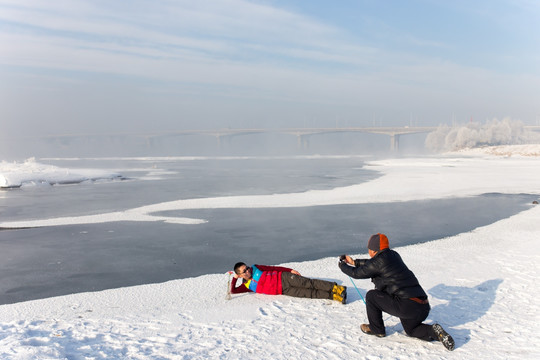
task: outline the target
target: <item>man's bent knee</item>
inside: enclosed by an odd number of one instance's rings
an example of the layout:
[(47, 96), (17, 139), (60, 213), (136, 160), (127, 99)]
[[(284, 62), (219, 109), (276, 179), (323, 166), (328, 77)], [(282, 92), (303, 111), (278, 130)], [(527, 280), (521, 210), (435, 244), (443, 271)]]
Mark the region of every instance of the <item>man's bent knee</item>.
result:
[(369, 290), (366, 294), (366, 301), (372, 302), (378, 297), (380, 297), (380, 292), (377, 290)]

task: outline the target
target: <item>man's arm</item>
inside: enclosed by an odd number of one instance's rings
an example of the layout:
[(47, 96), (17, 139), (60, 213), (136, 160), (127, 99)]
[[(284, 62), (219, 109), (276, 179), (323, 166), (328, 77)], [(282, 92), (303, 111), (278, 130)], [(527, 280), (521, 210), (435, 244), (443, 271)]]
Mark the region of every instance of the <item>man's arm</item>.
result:
[(345, 261), (340, 261), (338, 264), (342, 272), (351, 277), (358, 279), (364, 279), (373, 277), (373, 270), (369, 265), (369, 260), (359, 259), (353, 261), (355, 266), (351, 266)]
[(292, 269), (285, 267), (278, 266), (274, 266), (260, 265), (256, 264), (257, 269), (258, 268), (262, 271), (272, 271), (287, 272), (291, 272), (296, 274), (300, 274), (298, 272)]
[(348, 255), (341, 255), (339, 259), (340, 259), (340, 262), (344, 262), (352, 266), (354, 266), (359, 267), (364, 265), (367, 260), (368, 259), (358, 259), (354, 260), (353, 258)]
[(354, 259), (354, 264), (356, 267), (360, 267), (365, 265), (365, 263), (369, 260), (367, 259), (356, 259), (355, 261)]
[(265, 271), (274, 271), (285, 272), (289, 272), (296, 275), (301, 276), (301, 274), (297, 271), (296, 270), (285, 267), (276, 266), (256, 265), (260, 270)]
[(240, 293), (253, 292), (249, 289), (242, 283), (240, 286), (236, 287), (236, 285), (238, 278), (234, 277), (231, 282), (231, 289), (230, 289), (232, 294), (238, 294)]

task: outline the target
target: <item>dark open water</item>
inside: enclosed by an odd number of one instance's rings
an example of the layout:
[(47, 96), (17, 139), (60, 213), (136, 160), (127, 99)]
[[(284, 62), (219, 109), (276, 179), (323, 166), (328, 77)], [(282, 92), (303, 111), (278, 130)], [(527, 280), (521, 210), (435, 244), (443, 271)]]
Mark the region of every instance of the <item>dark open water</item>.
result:
[[(123, 222), (0, 231), (0, 304), (10, 303), (73, 293), (157, 282), (227, 271), (238, 261), (268, 264), (317, 259), (347, 253), (364, 253), (367, 239), (372, 233), (383, 232), (388, 234), (392, 247), (418, 243), (453, 235), (486, 225), (524, 210), (533, 199), (530, 195), (487, 194), (473, 198), (437, 200), (382, 204), (351, 205), (272, 209), (232, 209), (198, 210), (167, 212), (167, 216), (183, 216), (207, 219), (209, 223), (198, 225)], [(364, 182), (377, 177), (377, 173), (363, 170), (363, 158), (335, 158), (328, 159), (132, 160), (37, 160), (41, 162), (69, 168), (107, 168), (120, 173), (131, 180), (59, 186), (31, 186), (0, 192), (0, 216), (3, 221), (102, 213), (178, 199), (296, 192), (314, 189), (327, 189)]]

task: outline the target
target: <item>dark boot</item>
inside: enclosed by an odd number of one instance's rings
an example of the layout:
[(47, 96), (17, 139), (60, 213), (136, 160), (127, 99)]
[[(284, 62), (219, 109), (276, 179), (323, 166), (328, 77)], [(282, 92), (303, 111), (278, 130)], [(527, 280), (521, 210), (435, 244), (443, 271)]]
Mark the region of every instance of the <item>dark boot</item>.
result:
[(360, 330), (366, 334), (371, 335), (373, 335), (379, 337), (385, 337), (385, 334), (376, 334), (372, 332), (369, 325), (367, 324), (362, 324), (360, 328), (362, 329)]
[(441, 325), (437, 324), (435, 324), (431, 327), (437, 336), (438, 341), (442, 342), (446, 349), (450, 351), (454, 350), (455, 344), (454, 339), (443, 329)]

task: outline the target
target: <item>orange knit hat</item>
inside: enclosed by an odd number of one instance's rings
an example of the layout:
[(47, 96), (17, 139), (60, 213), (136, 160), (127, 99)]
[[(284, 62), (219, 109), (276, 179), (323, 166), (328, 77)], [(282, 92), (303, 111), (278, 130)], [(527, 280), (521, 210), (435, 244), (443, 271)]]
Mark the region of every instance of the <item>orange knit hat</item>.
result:
[(368, 249), (374, 251), (378, 251), (389, 248), (389, 242), (387, 236), (383, 234), (379, 233), (378, 234), (372, 235), (369, 240), (368, 243)]

